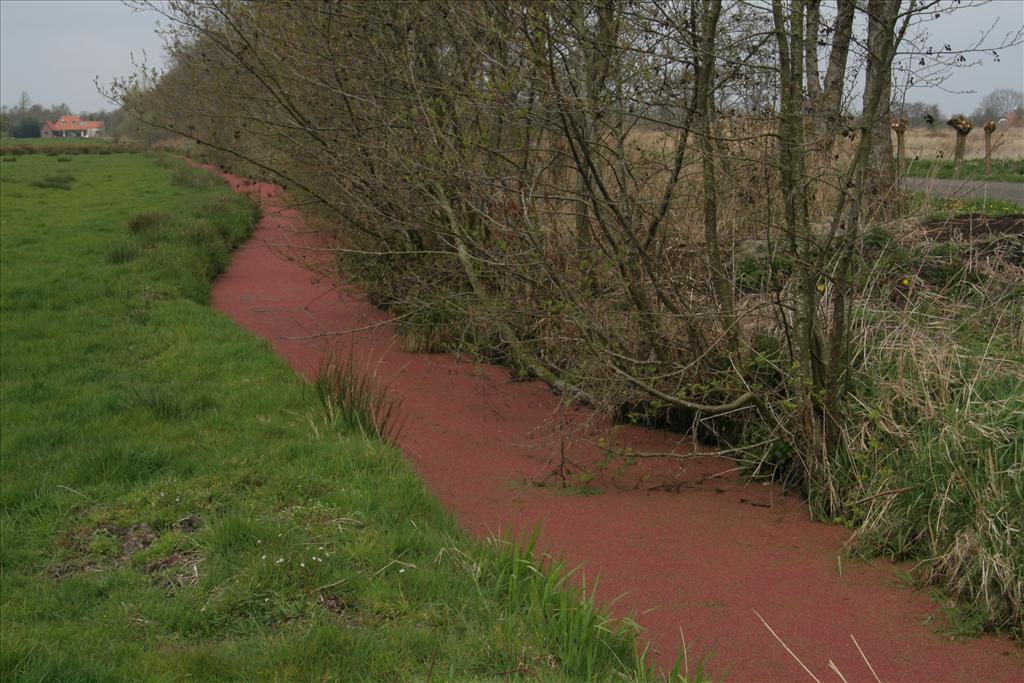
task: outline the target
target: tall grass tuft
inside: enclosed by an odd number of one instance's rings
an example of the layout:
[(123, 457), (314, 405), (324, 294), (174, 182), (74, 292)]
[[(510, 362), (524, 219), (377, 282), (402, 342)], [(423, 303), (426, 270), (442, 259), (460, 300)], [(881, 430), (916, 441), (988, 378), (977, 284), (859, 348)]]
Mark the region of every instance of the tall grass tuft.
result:
[(396, 443), (401, 431), (399, 403), (388, 394), (385, 387), (380, 385), (377, 378), (359, 371), (352, 356), (342, 360), (328, 353), (324, 358), (313, 385), (321, 407), (328, 422), (337, 427), (345, 427), (357, 430), (368, 438), (374, 438), (384, 443)]
[(178, 186), (189, 189), (207, 189), (214, 187), (222, 182), (217, 176), (204, 171), (185, 166), (179, 166), (173, 171), (171, 179), (171, 183)]
[(72, 182), (76, 179), (73, 175), (65, 173), (56, 174), (50, 175), (40, 180), (29, 183), (33, 186), (43, 189), (51, 189), (70, 190)]
[(631, 618), (614, 618), (596, 600), (597, 581), (588, 588), (586, 579), (575, 580), (580, 567), (570, 569), (563, 563), (546, 556), (538, 557), (535, 551), (538, 534), (534, 532), (520, 543), (492, 537), (489, 549), (481, 563), (481, 574), (497, 592), (502, 605), (511, 612), (525, 616), (535, 635), (557, 661), (562, 674), (572, 679), (591, 680), (609, 671), (617, 672), (623, 681), (698, 681), (704, 678), (698, 665), (693, 678), (685, 670), (685, 653), (681, 653), (675, 665), (666, 677), (653, 662), (648, 648), (640, 648), (638, 641), (641, 629)]
[(141, 254), (141, 250), (138, 244), (134, 242), (126, 240), (115, 244), (107, 251), (107, 259), (110, 264), (122, 264), (130, 262), (137, 258)]
[(134, 235), (138, 235), (158, 225), (167, 218), (165, 215), (157, 212), (142, 212), (132, 217), (128, 222), (127, 227), (129, 232)]

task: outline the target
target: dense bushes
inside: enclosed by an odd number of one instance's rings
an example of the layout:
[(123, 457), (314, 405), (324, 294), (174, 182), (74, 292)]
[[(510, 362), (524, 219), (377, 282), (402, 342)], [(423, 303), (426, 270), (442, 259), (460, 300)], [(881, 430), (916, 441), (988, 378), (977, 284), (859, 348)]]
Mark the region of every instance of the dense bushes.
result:
[[(1019, 347), (998, 359), (979, 353), (962, 334), (969, 319), (1001, 340), (1019, 329), (1021, 303), (996, 294), (1021, 278), (1020, 266), (990, 250), (984, 259), (961, 258), (959, 247), (918, 247), (924, 233), (908, 216), (894, 184), (887, 101), (893, 55), (915, 14), (897, 15), (894, 4), (871, 1), (865, 35), (857, 35), (859, 9), (846, 2), (828, 28), (802, 4), (780, 4), (777, 12), (691, 0), (674, 3), (578, 3), (540, 6), (516, 2), (334, 5), (313, 11), (305, 4), (171, 3), (175, 34), (173, 66), (149, 92), (129, 80), (114, 85), (114, 94), (143, 122), (194, 141), (203, 155), (244, 175), (280, 181), (335, 227), (345, 268), (363, 281), (375, 302), (394, 310), (413, 349), (470, 351), (546, 381), (565, 395), (634, 420), (692, 428), (709, 441), (739, 449), (752, 474), (781, 477), (804, 492), (818, 516), (862, 527), (876, 549), (902, 556), (937, 557), (987, 502), (958, 497), (960, 528), (939, 534), (936, 519), (949, 497), (932, 479), (912, 484), (917, 499), (890, 492), (894, 481), (914, 481), (917, 459), (892, 456), (907, 449), (944, 453), (951, 472), (970, 450), (937, 447), (925, 430), (955, 431), (959, 413), (934, 409), (933, 382), (907, 379), (896, 360), (909, 357), (919, 378), (941, 376), (958, 396), (977, 387), (932, 352), (936, 343), (1013, 387), (1024, 374)], [(846, 65), (861, 58), (868, 67), (861, 122), (844, 118), (841, 106)], [(966, 564), (932, 564), (932, 577), (962, 596), (981, 588)], [(1012, 497), (1023, 453), (1014, 441), (993, 476)], [(1014, 556), (1009, 573), (985, 569), (1001, 588), (984, 595), (1017, 595), (1024, 561)], [(800, 66), (823, 46), (829, 47), (829, 74), (803, 74)], [(967, 401), (973, 420), (986, 425), (1002, 409), (991, 401)], [(989, 626), (1021, 627), (1019, 611), (989, 609)], [(994, 529), (1012, 522), (992, 514)]]

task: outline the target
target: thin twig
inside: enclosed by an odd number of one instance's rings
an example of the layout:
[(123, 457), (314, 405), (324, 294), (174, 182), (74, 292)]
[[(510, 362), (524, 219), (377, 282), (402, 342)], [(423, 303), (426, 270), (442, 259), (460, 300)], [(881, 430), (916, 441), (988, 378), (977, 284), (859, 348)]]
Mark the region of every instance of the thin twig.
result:
[(754, 613), (762, 622), (767, 629), (783, 647), (800, 665), (816, 683), (822, 683), (799, 658), (776, 633), (756, 610), (752, 610)]
[(877, 683), (883, 683), (879, 677), (873, 668), (870, 662), (864, 653), (856, 639), (851, 632), (850, 636), (862, 658), (875, 679)]
[(881, 492), (865, 497), (854, 502), (852, 506), (855, 506), (876, 498), (888, 495), (895, 495), (909, 491), (913, 489), (912, 485), (898, 489), (894, 489)]
[(98, 502), (93, 498), (77, 490), (65, 485), (58, 485), (58, 488), (62, 488), (80, 496), (91, 502)]
[(368, 325), (362, 327), (330, 332), (324, 332), (311, 335), (287, 337), (280, 337), (280, 339), (288, 341), (304, 341), (333, 336), (340, 336), (374, 329), (378, 327), (385, 326), (397, 321), (411, 316), (412, 312), (393, 317)]
[(682, 646), (684, 663), (684, 676), (688, 681), (689, 677), (688, 656), (687, 647), (685, 639), (681, 625), (679, 627), (680, 637), (682, 642)]
[(842, 673), (834, 663), (831, 659), (828, 662), (829, 668), (841, 679), (842, 683), (848, 683), (847, 679), (843, 675)]

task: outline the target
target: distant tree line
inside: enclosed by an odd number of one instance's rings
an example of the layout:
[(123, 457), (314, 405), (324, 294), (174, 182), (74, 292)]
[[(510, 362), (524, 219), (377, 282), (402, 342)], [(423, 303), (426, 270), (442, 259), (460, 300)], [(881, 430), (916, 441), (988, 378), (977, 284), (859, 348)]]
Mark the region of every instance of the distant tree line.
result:
[(934, 127), (938, 124), (941, 125), (942, 121), (942, 115), (937, 104), (929, 104), (922, 102), (908, 102), (898, 109), (902, 117), (907, 119), (908, 125), (912, 127)]
[[(990, 121), (998, 121), (1003, 117), (1015, 112), (1017, 125), (1021, 125), (1021, 120), (1024, 116), (1024, 91), (1006, 88), (994, 90), (984, 97), (978, 106), (970, 116), (970, 120), (977, 125)], [(910, 127), (925, 127), (943, 129), (946, 119), (937, 105), (917, 101), (894, 105), (892, 110), (905, 119)]]
[[(14, 138), (38, 138), (41, 134), (41, 129), (46, 120), (55, 121), (61, 116), (74, 113), (66, 103), (54, 104), (47, 106), (32, 102), (29, 95), (23, 92), (14, 106), (0, 105), (0, 136)], [(109, 111), (102, 110), (97, 112), (82, 111), (77, 113), (84, 119), (103, 121), (107, 132), (116, 129), (123, 117), (121, 110)]]
[(1024, 112), (1024, 91), (1004, 88), (995, 90), (984, 97), (979, 106), (972, 115), (972, 120), (978, 124), (990, 121), (996, 121), (1010, 113), (1017, 113), (1017, 122), (1020, 123), (1021, 116)]

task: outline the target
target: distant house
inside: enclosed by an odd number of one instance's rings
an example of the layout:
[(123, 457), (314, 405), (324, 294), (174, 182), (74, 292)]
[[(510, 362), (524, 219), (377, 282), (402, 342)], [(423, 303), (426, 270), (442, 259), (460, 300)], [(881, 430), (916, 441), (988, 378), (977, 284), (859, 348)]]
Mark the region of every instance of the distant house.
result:
[(77, 137), (88, 138), (100, 136), (104, 131), (104, 122), (84, 120), (78, 115), (63, 115), (56, 122), (46, 121), (41, 128), (41, 137), (45, 138), (60, 137)]

